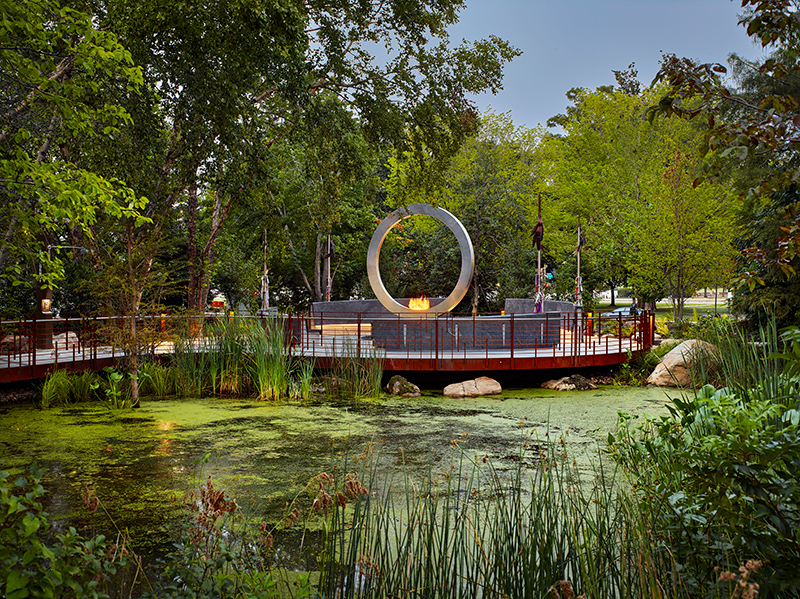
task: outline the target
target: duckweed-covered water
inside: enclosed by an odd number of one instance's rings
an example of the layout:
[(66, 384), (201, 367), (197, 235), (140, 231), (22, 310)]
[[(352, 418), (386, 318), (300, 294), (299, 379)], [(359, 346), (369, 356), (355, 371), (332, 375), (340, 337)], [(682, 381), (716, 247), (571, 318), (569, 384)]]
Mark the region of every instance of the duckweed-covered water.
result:
[[(286, 506), (313, 476), (332, 467), (346, 456), (359, 454), (370, 441), (388, 458), (388, 466), (423, 471), (429, 467), (444, 468), (453, 458), (451, 440), (468, 435), (463, 446), (500, 464), (519, 455), (520, 437), (564, 436), (570, 453), (587, 468), (609, 432), (615, 428), (618, 411), (658, 413), (668, 400), (665, 390), (649, 388), (609, 388), (580, 392), (555, 392), (541, 389), (504, 391), (501, 399), (453, 400), (436, 395), (404, 400), (393, 398), (359, 402), (349, 406), (278, 404), (236, 399), (144, 400), (139, 410), (111, 411), (102, 406), (87, 404), (43, 410), (30, 406), (5, 407), (0, 414), (0, 469), (17, 474), (34, 462), (46, 467), (47, 509), (60, 526), (73, 525), (110, 533), (115, 526), (128, 530), (140, 549), (169, 543), (176, 524), (187, 517), (182, 504), (184, 496), (211, 475), (215, 485), (235, 496), (245, 511), (266, 519), (278, 519)], [(80, 497), (87, 486), (95, 491), (107, 513), (88, 514)]]

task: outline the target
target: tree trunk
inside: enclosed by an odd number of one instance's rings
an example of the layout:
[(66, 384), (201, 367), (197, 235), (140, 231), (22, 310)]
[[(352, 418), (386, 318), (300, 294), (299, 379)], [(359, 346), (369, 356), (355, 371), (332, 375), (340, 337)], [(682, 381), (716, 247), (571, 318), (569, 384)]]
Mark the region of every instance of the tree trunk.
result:
[(219, 193), (215, 193), (211, 219), (211, 225), (208, 239), (200, 250), (198, 238), (198, 217), (199, 213), (196, 182), (192, 182), (188, 189), (187, 212), (187, 218), (189, 273), (189, 279), (187, 303), (189, 310), (203, 312), (207, 304), (210, 287), (210, 274), (215, 258), (215, 244), (222, 226), (228, 214), (234, 197), (230, 196), (223, 202)]
[(319, 302), (323, 301), (322, 282), (321, 284), (322, 274), (322, 236), (318, 233), (316, 241), (314, 273), (314, 290), (316, 299), (315, 301)]
[(197, 256), (197, 188), (196, 182), (192, 182), (188, 187), (187, 210), (188, 258), (189, 273), (187, 306), (190, 311), (194, 311), (198, 310), (199, 300), (198, 277), (198, 270), (202, 273), (202, 268), (198, 269)]
[[(140, 407), (139, 396), (138, 374), (139, 366), (137, 351), (130, 351), (128, 358), (128, 370), (131, 382), (131, 397), (132, 407), (136, 408)], [(137, 340), (137, 335), (136, 314), (134, 313), (129, 318), (130, 322), (129, 329), (130, 340)], [(135, 347), (135, 341), (131, 345)]]
[(471, 310), (473, 317), (477, 316), (478, 314), (479, 289), (477, 271), (473, 275), (472, 283), (473, 287), (473, 294)]

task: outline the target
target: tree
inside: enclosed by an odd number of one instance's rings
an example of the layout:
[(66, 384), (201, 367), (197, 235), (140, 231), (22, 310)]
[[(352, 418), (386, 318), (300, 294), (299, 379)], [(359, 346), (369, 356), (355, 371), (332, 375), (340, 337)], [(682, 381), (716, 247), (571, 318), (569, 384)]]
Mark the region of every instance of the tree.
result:
[[(240, 183), (255, 180), (268, 156), (307, 114), (322, 114), (332, 93), (356, 119), (369, 143), (425, 144), (436, 151), (430, 164), (445, 163), (464, 137), (467, 94), (500, 88), (503, 64), (519, 53), (502, 40), (494, 38), (448, 50), (446, 27), (456, 21), (460, 1), (351, 2), (343, 0), (312, 2), (216, 1), (193, 6), (190, 11), (182, 4), (160, 4), (157, 11), (150, 2), (136, 3), (111, 0), (98, 4), (98, 20), (117, 31), (144, 70), (144, 81), (159, 101), (154, 110), (161, 120), (161, 148), (155, 152), (139, 152), (153, 162), (143, 170), (153, 174), (145, 184), (153, 211), (166, 214), (181, 210), (189, 247), (189, 308), (202, 309), (207, 294), (209, 273), (213, 272), (214, 245), (235, 203), (246, 203), (252, 188)], [(390, 48), (388, 56), (374, 57), (366, 47), (379, 42)], [(205, 207), (200, 198), (214, 198)], [(205, 219), (205, 232), (199, 223)]]
[[(719, 158), (738, 162), (766, 158), (770, 164), (765, 175), (747, 182), (749, 198), (761, 198), (761, 205), (772, 203), (769, 197), (795, 185), (800, 178), (800, 163), (797, 159), (800, 142), (797, 136), (797, 127), (800, 122), (800, 106), (795, 87), (785, 85), (795, 78), (800, 43), (800, 23), (797, 18), (796, 3), (791, 0), (742, 0), (741, 5), (745, 11), (740, 19), (750, 37), (776, 51), (754, 68), (758, 76), (750, 79), (771, 80), (769, 84), (758, 87), (746, 86), (740, 91), (726, 86), (722, 78), (728, 71), (722, 64), (698, 64), (693, 60), (666, 55), (654, 82), (665, 82), (667, 86), (657, 103), (648, 110), (651, 121), (658, 115), (675, 116), (689, 120), (703, 120), (707, 125), (705, 150), (718, 153)], [(769, 260), (787, 276), (795, 275), (795, 261), (800, 255), (800, 204), (794, 202), (787, 205), (774, 251), (754, 248), (750, 253), (758, 261)], [(742, 272), (741, 281), (746, 283), (751, 291), (763, 281), (754, 270)]]
[[(409, 153), (395, 158), (387, 186), (389, 205), (398, 206), (417, 202), (432, 203), (453, 213), (469, 232), (475, 253), (475, 269), (471, 285), (471, 311), (486, 310), (499, 311), (506, 297), (528, 292), (534, 287), (535, 255), (531, 248), (531, 233), (536, 217), (536, 189), (543, 181), (535, 154), (542, 131), (515, 127), (507, 114), (497, 115), (489, 113), (480, 116), (478, 131), (465, 142), (435, 186), (421, 185), (414, 181), (415, 161)], [(446, 227), (436, 227), (429, 223), (413, 224), (415, 218), (408, 223), (402, 250), (411, 256), (414, 266), (405, 285), (412, 292), (421, 287), (425, 294), (449, 294), (458, 277), (461, 263), (457, 245)], [(521, 260), (526, 264), (518, 281), (508, 275), (508, 271)], [(402, 280), (400, 266), (386, 265), (396, 271), (392, 278)], [(449, 272), (442, 272), (442, 265), (449, 265)]]
[[(568, 107), (566, 115), (558, 115), (549, 121), (549, 126), (560, 125), (565, 133), (547, 139), (554, 162), (551, 192), (556, 199), (566, 220), (576, 230), (579, 218), (587, 240), (581, 268), (589, 278), (597, 273), (611, 291), (613, 305), (615, 289), (628, 282), (629, 272), (628, 258), (632, 249), (631, 228), (637, 220), (639, 208), (646, 198), (643, 182), (650, 164), (656, 156), (654, 152), (655, 136), (645, 129), (642, 117), (646, 105), (639, 87), (626, 83), (625, 88), (601, 87), (594, 91), (583, 89), (571, 89), (566, 95), (574, 105)], [(636, 72), (632, 69), (617, 77), (635, 81)]]
[(685, 299), (707, 283), (711, 283), (720, 272), (726, 282), (725, 271), (719, 269), (719, 263), (730, 264), (730, 257), (733, 252), (732, 239), (735, 233), (730, 199), (733, 194), (725, 187), (704, 182), (696, 185), (698, 161), (692, 154), (674, 147), (668, 166), (655, 174), (659, 178), (648, 185), (649, 200), (643, 205), (641, 218), (632, 230), (631, 240), (636, 250), (628, 255), (631, 284), (640, 297), (652, 301), (664, 291), (672, 298), (674, 318), (682, 319)]
[(727, 186), (703, 178), (703, 161), (695, 155), (705, 132), (691, 123), (670, 122), (650, 123), (644, 118), (645, 110), (659, 90), (642, 89), (631, 85), (631, 76), (618, 71), (619, 88), (600, 88), (596, 91), (572, 90), (569, 95), (575, 105), (557, 119), (565, 134), (546, 140), (555, 146), (556, 165), (554, 171), (552, 191), (567, 213), (580, 215), (585, 223), (587, 242), (587, 271), (601, 270), (611, 287), (626, 278), (641, 301), (650, 305), (666, 294), (673, 298), (676, 317), (681, 318), (684, 298), (707, 280), (711, 267), (729, 260), (731, 241), (736, 232), (731, 201), (732, 195)]
[(0, 77), (3, 81), (0, 100), (0, 222), (3, 237), (0, 241), (0, 275), (6, 284), (17, 285), (31, 281), (30, 273), (36, 272), (36, 286), (52, 289), (63, 276), (63, 265), (57, 253), (48, 251), (48, 245), (58, 245), (62, 235), (73, 233), (90, 237), (99, 214), (131, 218), (141, 223), (145, 200), (114, 177), (103, 177), (94, 170), (81, 168), (65, 157), (65, 148), (79, 140), (108, 137), (130, 122), (130, 115), (116, 102), (106, 102), (101, 99), (103, 92), (113, 88), (118, 93), (135, 93), (142, 81), (141, 71), (133, 65), (130, 54), (112, 33), (95, 27), (90, 15), (60, 5), (52, 0), (1, 1), (0, 18)]

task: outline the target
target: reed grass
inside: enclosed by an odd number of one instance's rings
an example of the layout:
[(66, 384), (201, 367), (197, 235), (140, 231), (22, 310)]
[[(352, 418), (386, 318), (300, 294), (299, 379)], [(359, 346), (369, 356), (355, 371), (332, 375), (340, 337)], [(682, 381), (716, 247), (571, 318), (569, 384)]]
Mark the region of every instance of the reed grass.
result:
[(94, 400), (98, 398), (96, 390), (100, 382), (100, 377), (94, 372), (70, 373), (64, 370), (57, 370), (46, 377), (42, 390), (41, 407), (46, 408), (56, 406), (70, 405), (74, 403)]
[(304, 402), (310, 401), (313, 395), (313, 385), (314, 363), (312, 359), (300, 359), (293, 362), (291, 371), (295, 374), (294, 387), (294, 397)]
[(172, 367), (165, 366), (156, 362), (145, 362), (139, 367), (140, 387), (140, 394), (145, 395), (151, 395), (161, 398), (167, 397), (175, 394), (176, 390), (177, 371)]
[(366, 356), (359, 354), (359, 348), (355, 342), (347, 340), (341, 346), (336, 348), (336, 355), (332, 360), (332, 364), (326, 387), (330, 396), (340, 398), (356, 399), (378, 397), (381, 392), (381, 383), (384, 361), (382, 352), (378, 349), (373, 347), (369, 348)]
[(653, 526), (617, 484), (614, 474), (596, 468), (593, 481), (585, 481), (558, 445), (523, 442), (515, 467), (504, 471), (484, 457), (470, 455), (457, 441), (453, 464), (447, 472), (428, 471), (422, 478), (406, 469), (400, 482), (380, 478), (373, 463), (364, 482), (346, 466), (329, 476), (330, 488), (322, 487), (315, 504), (326, 513), (320, 564), (319, 596), (349, 598), (421, 596), (458, 598), (519, 597), (689, 597), (662, 541), (652, 535)]
[(72, 398), (74, 402), (94, 401), (98, 398), (97, 391), (100, 381), (100, 377), (96, 372), (90, 371), (86, 371), (81, 373), (72, 375), (72, 389), (71, 387)]
[[(239, 318), (226, 318), (204, 327), (204, 336), (180, 339), (176, 342), (172, 363), (177, 373), (177, 393), (185, 397), (197, 397), (203, 394), (239, 396), (254, 392), (258, 399), (276, 401), (293, 396), (308, 402), (312, 394), (313, 363), (305, 361), (293, 361), (290, 344), (287, 340), (283, 321), (277, 317), (255, 321)], [(326, 386), (330, 395), (339, 399), (353, 400), (380, 396), (383, 371), (383, 357), (380, 350), (371, 348), (359, 357), (357, 345), (352, 342), (347, 342), (338, 348)]]
[(247, 333), (248, 357), (249, 355), (248, 369), (251, 380), (256, 390), (259, 399), (276, 401), (287, 397), (290, 384), (290, 353), (285, 338), (284, 330), (281, 322), (272, 318), (268, 318), (249, 326)]
[(172, 364), (177, 371), (176, 382), (176, 393), (183, 397), (200, 397), (204, 389), (203, 383), (206, 372), (206, 353), (202, 347), (198, 349), (198, 341), (192, 337), (179, 339), (175, 343)]
[(72, 391), (72, 382), (73, 378), (66, 370), (56, 370), (47, 376), (41, 390), (41, 406), (44, 408), (69, 404), (72, 403), (73, 394)]
[(738, 321), (723, 318), (712, 319), (697, 331), (699, 337), (715, 346), (716, 350), (699, 352), (697, 363), (694, 373), (697, 380), (713, 384), (717, 387), (726, 387), (746, 397), (752, 389), (761, 388), (776, 390), (780, 387), (780, 378), (781, 368), (779, 362), (768, 357), (781, 350), (780, 336), (774, 321), (750, 334)]

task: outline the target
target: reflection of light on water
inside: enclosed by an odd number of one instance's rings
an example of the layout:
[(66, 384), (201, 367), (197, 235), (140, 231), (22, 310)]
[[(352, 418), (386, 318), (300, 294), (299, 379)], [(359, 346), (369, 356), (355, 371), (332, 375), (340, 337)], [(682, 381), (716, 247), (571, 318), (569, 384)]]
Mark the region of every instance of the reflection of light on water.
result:
[(172, 439), (168, 438), (162, 438), (158, 443), (158, 444), (155, 448), (155, 453), (162, 455), (171, 455)]
[[(159, 440), (158, 444), (155, 448), (155, 453), (161, 455), (171, 455), (172, 445), (172, 439), (168, 437), (164, 437)], [(170, 431), (179, 427), (174, 421), (158, 420), (156, 423), (156, 428), (161, 431)]]

